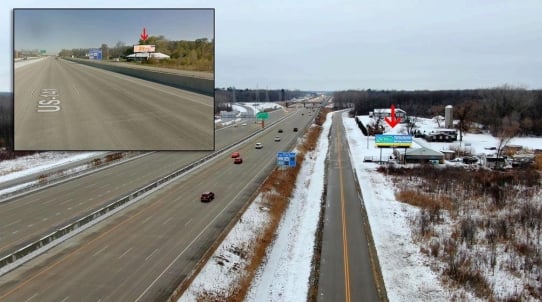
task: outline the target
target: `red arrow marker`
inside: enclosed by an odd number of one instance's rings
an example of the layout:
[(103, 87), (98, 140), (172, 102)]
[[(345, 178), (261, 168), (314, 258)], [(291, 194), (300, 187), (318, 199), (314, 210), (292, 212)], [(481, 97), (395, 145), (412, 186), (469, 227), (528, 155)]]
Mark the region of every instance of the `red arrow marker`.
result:
[(388, 124), (389, 126), (393, 128), (400, 122), (401, 118), (396, 118), (395, 113), (395, 107), (392, 103), (391, 108), (391, 119), (390, 117), (386, 117), (385, 120)]
[(148, 37), (148, 34), (146, 33), (146, 29), (144, 26), (142, 34), (141, 33), (140, 38), (144, 41), (146, 41)]

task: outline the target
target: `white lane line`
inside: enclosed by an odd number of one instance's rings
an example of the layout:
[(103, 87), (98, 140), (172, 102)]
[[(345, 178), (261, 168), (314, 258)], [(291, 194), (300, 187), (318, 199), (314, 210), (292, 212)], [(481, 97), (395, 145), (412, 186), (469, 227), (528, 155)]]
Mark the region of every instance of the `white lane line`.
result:
[(118, 257), (118, 259), (120, 259), (132, 250), (132, 248), (130, 248), (123, 253), (123, 254)]
[(159, 249), (155, 249), (150, 255), (145, 258), (145, 262), (146, 261), (152, 257)]
[(18, 232), (18, 230), (16, 230), (11, 233), (13, 234), (17, 234)]
[(69, 296), (65, 297), (62, 301), (61, 299), (61, 302), (66, 302), (69, 298)]
[(102, 252), (110, 246), (108, 245), (104, 247), (92, 255), (95, 256), (96, 256)]
[(164, 220), (163, 225), (165, 225), (174, 217), (172, 217), (168, 218), (165, 222)]
[(37, 295), (37, 293), (35, 294), (29, 298), (24, 301), (29, 301), (36, 297)]
[(59, 216), (60, 214), (60, 212), (56, 212), (56, 214), (54, 215)]
[(191, 218), (185, 223), (185, 227), (186, 226), (192, 222), (193, 218)]
[(27, 225), (28, 228), (30, 228), (34, 226), (34, 224), (31, 224)]
[(46, 217), (41, 220), (43, 221), (47, 221), (49, 219)]
[(148, 217), (142, 221), (143, 225), (145, 223), (153, 217), (151, 216)]
[(18, 220), (8, 224), (4, 225), (4, 227), (7, 227), (18, 223), (22, 221), (21, 219)]
[[(199, 239), (202, 235), (230, 206), (239, 196), (251, 183), (249, 181), (239, 192), (236, 196), (230, 200), (218, 214), (202, 229), (198, 234), (173, 260), (155, 279), (151, 284), (146, 287), (143, 291), (135, 300), (135, 302), (140, 301), (162, 276), (166, 273), (181, 256)], [(256, 178), (265, 170), (261, 170), (256, 176)]]

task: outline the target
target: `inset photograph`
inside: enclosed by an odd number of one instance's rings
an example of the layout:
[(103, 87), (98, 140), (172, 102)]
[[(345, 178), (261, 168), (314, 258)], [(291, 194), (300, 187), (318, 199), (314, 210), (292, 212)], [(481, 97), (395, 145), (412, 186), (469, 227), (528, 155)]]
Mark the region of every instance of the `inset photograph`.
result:
[(13, 9), (14, 105), (14, 150), (191, 150), (214, 150), (214, 68), (215, 64), (214, 9)]

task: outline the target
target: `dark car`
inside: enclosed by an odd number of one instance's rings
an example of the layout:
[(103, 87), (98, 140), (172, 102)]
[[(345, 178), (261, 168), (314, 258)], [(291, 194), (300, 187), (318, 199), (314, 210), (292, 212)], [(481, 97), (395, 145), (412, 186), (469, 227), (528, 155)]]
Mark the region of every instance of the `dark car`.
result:
[(209, 202), (213, 200), (215, 196), (216, 195), (212, 192), (203, 192), (200, 199), (202, 203), (203, 202)]
[(298, 132), (298, 128), (296, 127), (294, 127), (293, 130), (294, 132)]
[(283, 131), (284, 130), (280, 129), (279, 128), (278, 133), (283, 133)]
[(241, 164), (243, 161), (241, 157), (238, 157), (234, 159), (234, 164)]

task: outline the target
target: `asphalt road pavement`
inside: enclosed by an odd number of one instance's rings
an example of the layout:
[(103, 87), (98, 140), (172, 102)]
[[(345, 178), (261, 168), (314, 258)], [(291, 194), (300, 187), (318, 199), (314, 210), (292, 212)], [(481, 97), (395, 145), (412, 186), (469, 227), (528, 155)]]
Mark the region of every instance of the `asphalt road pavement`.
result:
[(381, 285), (378, 280), (379, 273), (375, 274), (376, 267), (372, 263), (376, 257), (371, 259), (368, 242), (366, 235), (367, 228), (364, 224), (361, 206), (360, 192), (356, 188), (356, 182), (349, 156), (348, 145), (344, 132), (341, 114), (336, 112), (333, 116), (333, 124), (330, 137), (330, 148), (328, 162), (326, 210), (323, 231), (318, 294), (318, 301), (381, 301), (377, 285)]
[[(235, 165), (229, 153), (220, 156), (196, 170), (157, 191), (122, 212), (74, 237), (24, 265), (0, 278), (0, 301), (163, 301), (190, 272), (202, 256), (258, 187), (275, 164), (277, 151), (290, 151), (301, 132), (292, 132), (293, 127), (304, 128), (311, 116), (296, 113), (279, 125), (271, 127), (232, 151), (239, 151), (244, 161), (242, 165)], [(202, 191), (215, 191), (216, 199), (210, 203), (201, 203), (198, 198)], [(124, 177), (116, 179), (116, 186), (134, 177), (121, 173)], [(250, 131), (248, 123), (246, 128), (228, 128), (228, 131)], [(87, 193), (83, 187), (78, 192), (83, 196), (92, 196), (91, 192)], [(263, 149), (254, 149), (256, 141), (265, 144)], [(272, 139), (279, 134), (282, 139), (278, 143)], [(150, 167), (141, 167), (140, 173), (144, 174)], [(284, 129), (283, 133), (277, 134), (278, 127)], [(168, 161), (174, 161), (174, 155)]]
[(14, 72), (14, 129), (16, 150), (214, 150), (214, 131), (213, 98), (203, 95), (155, 83), (60, 59), (50, 57), (39, 62), (16, 68)]

